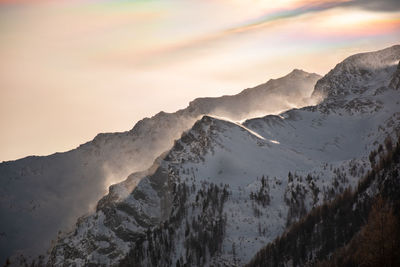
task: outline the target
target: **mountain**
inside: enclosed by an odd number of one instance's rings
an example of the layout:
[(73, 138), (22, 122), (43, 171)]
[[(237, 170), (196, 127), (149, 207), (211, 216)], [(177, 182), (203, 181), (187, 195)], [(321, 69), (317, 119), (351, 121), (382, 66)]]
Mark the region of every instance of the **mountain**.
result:
[[(293, 107), (308, 105), (313, 88), (320, 76), (296, 70), (286, 76), (266, 83), (251, 89), (247, 89), (238, 95), (209, 98), (196, 99), (186, 108), (173, 113), (161, 112), (151, 118), (146, 118), (138, 122), (130, 132), (99, 134), (93, 140), (70, 151), (43, 157), (33, 156), (14, 161), (0, 163), (0, 225), (0, 261), (3, 262), (7, 256), (22, 254), (28, 256), (43, 253), (50, 247), (50, 241), (56, 239), (58, 234), (71, 230), (76, 220), (81, 216), (95, 208), (97, 201), (106, 194), (110, 185), (123, 180), (131, 173), (146, 170), (159, 155), (172, 147), (174, 140), (179, 138), (183, 131), (187, 130), (204, 114), (210, 113), (221, 116), (229, 115), (237, 119), (242, 119), (253, 113), (262, 114), (276, 113)], [(132, 184), (139, 181), (139, 176)]]
[(357, 185), (361, 177), (370, 170), (369, 153), (386, 138), (395, 136), (400, 129), (400, 112), (398, 84), (398, 63), (400, 59), (400, 45), (375, 52), (355, 55), (346, 59), (316, 83), (313, 97), (325, 97), (320, 104), (248, 120), (241, 124), (214, 116), (204, 116), (178, 139), (170, 150), (162, 154), (147, 171), (132, 174), (125, 181), (111, 186), (107, 195), (98, 202), (95, 212), (78, 220), (75, 230), (59, 238), (51, 253), (49, 264), (54, 265), (157, 266), (212, 266), (216, 265), (235, 266), (249, 262), (256, 252), (281, 234), (290, 226), (316, 207)]
[(259, 116), (263, 116), (267, 114), (277, 114), (288, 109), (306, 106), (314, 104), (320, 100), (317, 96), (310, 98), (314, 85), (321, 77), (316, 74), (311, 74), (301, 70), (295, 69), (286, 76), (275, 80), (271, 80), (266, 83), (250, 89), (246, 89), (237, 95), (229, 96), (225, 96), (217, 98), (198, 98), (191, 102), (189, 106), (189, 111), (195, 111), (196, 114), (211, 114), (228, 118), (232, 120), (238, 121)]
[(400, 233), (397, 225), (400, 220), (400, 181), (399, 177), (400, 167), (400, 134), (396, 143), (389, 139), (385, 139), (385, 148), (378, 152), (374, 150), (371, 154), (377, 158), (373, 170), (367, 173), (361, 180), (353, 192), (350, 188), (338, 196), (332, 201), (316, 208), (304, 218), (290, 227), (288, 231), (259, 251), (247, 266), (329, 266), (333, 267), (340, 266), (400, 266)]

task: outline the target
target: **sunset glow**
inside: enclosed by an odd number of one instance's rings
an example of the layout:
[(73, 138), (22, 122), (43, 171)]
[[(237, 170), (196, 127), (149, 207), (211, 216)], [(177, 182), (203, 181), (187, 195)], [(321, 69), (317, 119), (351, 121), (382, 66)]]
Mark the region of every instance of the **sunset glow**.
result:
[(201, 1), (197, 0), (143, 0), (137, 1), (121, 0), (115, 1), (101, 0), (46, 1), (0, 0), (0, 107), (0, 120), (3, 126), (0, 136), (0, 160), (11, 160), (31, 154), (41, 155), (70, 149), (93, 138), (98, 132), (123, 131), (128, 130), (141, 118), (153, 115), (160, 110), (171, 112), (184, 107), (194, 98), (202, 96), (214, 96), (237, 93), (244, 89), (284, 75), (297, 68), (323, 75), (338, 62), (350, 54), (382, 48), (400, 42), (400, 5), (389, 9), (384, 1), (373, 5), (371, 1), (354, 1), (240, 0)]

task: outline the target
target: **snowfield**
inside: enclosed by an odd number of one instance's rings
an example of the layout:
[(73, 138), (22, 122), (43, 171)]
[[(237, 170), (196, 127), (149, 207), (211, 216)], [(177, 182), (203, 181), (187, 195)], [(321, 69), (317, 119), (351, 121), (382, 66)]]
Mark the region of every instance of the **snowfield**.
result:
[[(221, 116), (229, 115), (238, 120), (246, 118), (252, 114), (271, 114), (294, 107), (301, 107), (315, 100), (310, 97), (319, 75), (296, 70), (286, 76), (244, 91), (237, 95), (212, 98), (202, 98), (192, 101), (188, 107), (173, 113), (160, 112), (151, 118), (146, 118), (138, 122), (129, 132), (99, 134), (93, 140), (65, 153), (56, 153), (50, 156), (40, 157), (33, 156), (14, 161), (0, 163), (0, 234), (0, 262), (4, 262), (7, 257), (23, 255), (28, 257), (46, 253), (46, 251), (59, 236), (74, 229), (75, 222), (80, 216), (94, 211), (98, 201), (107, 194), (109, 186), (122, 181), (132, 173), (148, 169), (159, 155), (172, 147), (174, 141), (180, 137), (183, 131), (188, 130), (204, 114), (211, 113)], [(129, 188), (132, 189), (143, 176), (134, 175)], [(291, 84), (297, 85), (294, 89)]]
[(284, 232), (285, 228), (315, 207), (332, 198), (350, 186), (354, 187), (360, 177), (371, 167), (367, 155), (388, 136), (392, 136), (400, 130), (399, 76), (400, 45), (380, 51), (356, 55), (348, 58), (317, 82), (313, 96), (325, 96), (324, 100), (316, 105), (287, 111), (280, 114), (246, 120), (241, 124), (208, 114), (199, 120), (175, 142), (172, 148), (160, 156), (147, 171), (130, 175), (126, 180), (110, 187), (110, 192), (97, 205), (96, 212), (79, 220), (74, 231), (60, 238), (52, 251), (49, 264), (59, 266), (82, 266), (90, 264), (113, 265), (134, 263), (145, 266), (174, 266), (180, 264), (207, 266), (222, 264), (230, 266), (242, 265), (248, 262), (260, 248)]

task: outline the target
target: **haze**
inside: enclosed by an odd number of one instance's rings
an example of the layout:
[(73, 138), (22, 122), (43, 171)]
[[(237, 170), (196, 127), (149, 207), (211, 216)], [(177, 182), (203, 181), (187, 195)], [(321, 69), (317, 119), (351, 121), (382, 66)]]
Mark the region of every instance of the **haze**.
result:
[(287, 74), (294, 68), (324, 74), (334, 67), (335, 63), (354, 53), (374, 50), (400, 43), (400, 5), (395, 1), (314, 1), (282, 0), (278, 1), (248, 0), (219, 0), (211, 1), (199, 0), (97, 1), (93, 0), (53, 1), (24, 1), (0, 0), (0, 124), (0, 160), (11, 160), (30, 155), (43, 155), (71, 149), (91, 139), (99, 132), (125, 131), (131, 129), (136, 121), (161, 111), (171, 112), (186, 106), (190, 100), (202, 96), (215, 96), (237, 93), (244, 89)]

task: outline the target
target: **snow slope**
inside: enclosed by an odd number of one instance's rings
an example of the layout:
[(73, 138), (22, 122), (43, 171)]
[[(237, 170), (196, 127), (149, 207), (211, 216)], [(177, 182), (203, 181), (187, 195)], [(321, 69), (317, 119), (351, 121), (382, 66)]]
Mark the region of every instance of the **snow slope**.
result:
[[(72, 228), (76, 219), (95, 207), (98, 200), (106, 194), (109, 186), (126, 178), (130, 173), (147, 169), (161, 153), (171, 148), (175, 139), (179, 138), (182, 132), (188, 129), (205, 113), (224, 115), (229, 114), (241, 120), (251, 112), (276, 113), (294, 106), (303, 106), (309, 102), (313, 87), (320, 76), (297, 70), (282, 78), (270, 81), (253, 89), (247, 89), (238, 95), (194, 100), (187, 108), (173, 113), (161, 112), (151, 118), (146, 118), (138, 122), (131, 131), (119, 133), (99, 134), (91, 141), (73, 150), (44, 157), (29, 157), (15, 161), (0, 163), (0, 263), (7, 257), (21, 253), (27, 256), (42, 253), (50, 246), (50, 241), (56, 239), (58, 231), (66, 231)], [(239, 103), (246, 103), (246, 110), (242, 109)], [(284, 100), (281, 95), (289, 94)]]
[[(95, 213), (78, 221), (75, 231), (59, 239), (51, 255), (50, 264), (83, 266), (90, 263), (107, 265), (130, 264), (149, 266), (168, 266), (185, 263), (192, 265), (214, 265), (218, 263), (235, 266), (244, 264), (262, 247), (283, 232), (286, 226), (299, 218), (313, 207), (343, 191), (346, 187), (355, 185), (359, 176), (369, 168), (368, 153), (387, 137), (400, 130), (400, 113), (397, 65), (400, 59), (400, 46), (395, 46), (384, 50), (352, 56), (339, 64), (315, 85), (314, 95), (323, 95), (327, 98), (318, 105), (245, 121), (243, 125), (211, 116), (204, 116), (174, 144), (173, 148), (158, 158), (148, 171), (131, 175), (125, 181), (110, 187), (110, 193), (99, 202)], [(134, 182), (141, 178), (136, 188)]]

